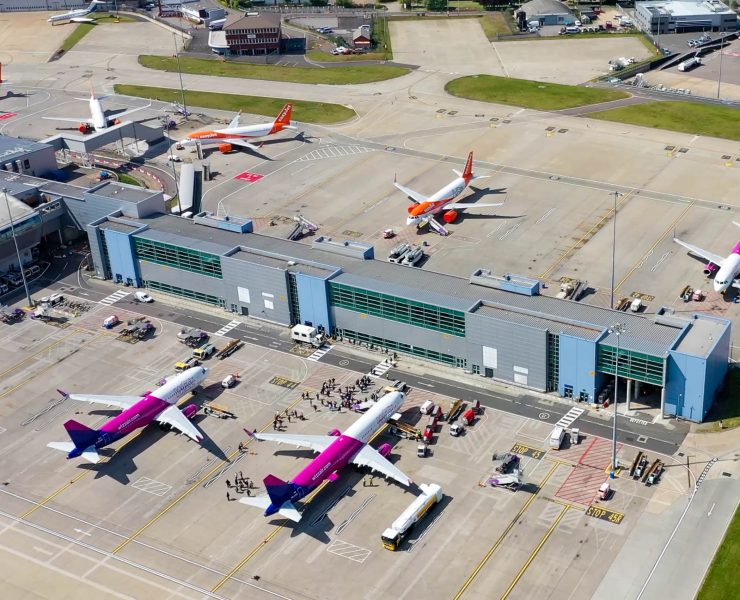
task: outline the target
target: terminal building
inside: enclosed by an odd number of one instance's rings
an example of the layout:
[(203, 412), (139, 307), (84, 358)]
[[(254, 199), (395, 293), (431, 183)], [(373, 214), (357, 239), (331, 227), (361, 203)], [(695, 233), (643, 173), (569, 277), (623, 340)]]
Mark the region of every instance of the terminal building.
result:
[[(285, 326), (310, 324), (342, 338), (366, 343), (462, 369), (473, 377), (485, 377), (534, 390), (596, 403), (617, 370), (625, 382), (628, 401), (647, 388), (658, 392), (662, 413), (702, 422), (723, 382), (728, 366), (732, 323), (727, 320), (698, 313), (680, 318), (663, 309), (652, 317), (616, 311), (540, 295), (540, 281), (514, 275), (496, 276), (481, 268), (465, 278), (394, 264), (375, 258), (373, 245), (318, 236), (310, 245), (253, 233), (251, 220), (200, 213), (191, 219), (167, 214), (161, 193), (113, 183), (88, 189), (0, 172), (0, 187), (6, 177), (23, 178), (15, 184), (37, 189), (47, 202), (59, 205), (59, 227), (74, 225), (87, 233), (95, 273), (99, 277), (218, 307), (224, 311)], [(621, 334), (612, 329), (616, 322), (625, 325)]]
[(681, 0), (653, 1), (635, 2), (635, 22), (642, 31), (654, 34), (667, 34), (700, 31), (732, 32), (738, 30), (738, 15), (725, 4), (717, 0), (706, 0), (700, 2)]

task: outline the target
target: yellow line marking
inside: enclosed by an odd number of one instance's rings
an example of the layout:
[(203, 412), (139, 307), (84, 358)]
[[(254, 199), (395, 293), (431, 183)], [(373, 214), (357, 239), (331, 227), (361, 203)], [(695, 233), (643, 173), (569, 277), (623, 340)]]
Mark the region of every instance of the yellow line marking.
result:
[(549, 538), (569, 509), (566, 505), (562, 510), (553, 524), (549, 529), (538, 545), (532, 553), (522, 568), (516, 576), (504, 594), (502, 595), (501, 600), (506, 600), (521, 578), (529, 567), (532, 562)]
[[(546, 271), (538, 276), (542, 279), (548, 279), (558, 266), (570, 257), (580, 244), (587, 242), (591, 238), (593, 233), (601, 228), (602, 223), (614, 217), (615, 210), (612, 208), (577, 241), (566, 250), (560, 256)], [(636, 192), (633, 190), (622, 196), (617, 208), (617, 212)]]
[(555, 463), (540, 484), (537, 492), (533, 494), (520, 510), (491, 548), (474, 570), (454, 597), (454, 600), (459, 600), (486, 564), (491, 557), (501, 545), (506, 537), (539, 494), (541, 490), (560, 465)]
[[(156, 515), (134, 533), (112, 550), (112, 554), (117, 554), (152, 525), (158, 521), (171, 510), (194, 491), (199, 486), (225, 465), (229, 464), (232, 458), (240, 453), (238, 449), (229, 455), (227, 460), (223, 461), (214, 467), (209, 471), (198, 481), (176, 498)], [(299, 398), (284, 410), (291, 410), (303, 399)], [(258, 431), (263, 432), (274, 422), (271, 420)], [(252, 437), (242, 446), (247, 446), (253, 441)]]
[[(233, 568), (211, 589), (212, 594), (218, 592), (226, 583), (231, 578), (242, 568), (282, 530), (288, 525), (288, 520), (284, 519), (282, 523), (278, 526), (265, 538), (260, 542)], [(307, 496), (303, 504), (306, 506), (311, 503), (328, 484), (328, 480), (325, 480), (312, 492)], [(382, 434), (388, 426), (387, 423), (377, 431), (371, 438), (368, 443), (369, 444)]]
[(615, 288), (615, 292), (627, 281), (638, 268), (640, 264), (647, 260), (647, 258), (662, 241), (668, 236), (678, 223), (688, 212), (692, 208), (695, 203), (691, 202), (686, 207), (679, 216), (675, 218), (671, 224), (667, 227), (663, 233), (647, 252), (642, 255), (640, 259), (636, 262), (630, 270), (620, 281)]

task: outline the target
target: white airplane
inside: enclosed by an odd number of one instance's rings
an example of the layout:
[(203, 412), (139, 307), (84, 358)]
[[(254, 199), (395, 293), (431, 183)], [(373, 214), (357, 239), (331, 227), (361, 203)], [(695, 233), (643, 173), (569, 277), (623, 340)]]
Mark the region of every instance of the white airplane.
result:
[(233, 146), (239, 146), (255, 151), (260, 150), (257, 146), (246, 141), (247, 139), (264, 137), (278, 133), (283, 130), (293, 130), (298, 129), (291, 124), (292, 104), (287, 103), (273, 122), (246, 126), (240, 126), (239, 122), (241, 113), (237, 114), (232, 120), (227, 128), (214, 130), (203, 130), (190, 133), (187, 137), (177, 143), (176, 148), (181, 149), (186, 146), (198, 143), (202, 145), (211, 144), (219, 144), (221, 152), (226, 153), (230, 152)]
[[(715, 275), (713, 286), (716, 292), (723, 293), (728, 290), (729, 286), (740, 288), (740, 242), (737, 243), (729, 256), (723, 257), (676, 238), (672, 240), (686, 248), (692, 253), (708, 261), (704, 271), (705, 276)], [(740, 227), (740, 223), (733, 221), (736, 226)]]
[(433, 217), (442, 211), (444, 223), (452, 223), (457, 219), (459, 211), (473, 207), (493, 207), (500, 206), (504, 203), (486, 204), (475, 204), (453, 203), (452, 201), (463, 193), (471, 182), (488, 177), (488, 176), (473, 176), (473, 152), (470, 152), (463, 172), (452, 169), (459, 177), (428, 197), (421, 194), (394, 181), (394, 186), (408, 196), (415, 203), (408, 207), (407, 226), (414, 225), (421, 227), (427, 224), (441, 235), (445, 236), (449, 234), (448, 230)]
[(89, 23), (94, 22), (94, 19), (84, 17), (89, 14), (97, 10), (98, 5), (105, 4), (105, 2), (101, 0), (91, 0), (91, 1), (87, 8), (83, 9), (73, 10), (67, 13), (53, 16), (48, 19), (48, 22), (52, 24), (60, 22)]
[(42, 118), (49, 120), (72, 122), (79, 124), (79, 129), (81, 133), (88, 133), (94, 129), (97, 133), (106, 129), (112, 126), (120, 123), (120, 118), (151, 106), (151, 101), (145, 106), (118, 111), (113, 111), (107, 115), (100, 102), (108, 96), (100, 96), (96, 97), (91, 85), (91, 93), (90, 98), (76, 98), (77, 100), (89, 102), (89, 107), (91, 116), (89, 118), (47, 117)]

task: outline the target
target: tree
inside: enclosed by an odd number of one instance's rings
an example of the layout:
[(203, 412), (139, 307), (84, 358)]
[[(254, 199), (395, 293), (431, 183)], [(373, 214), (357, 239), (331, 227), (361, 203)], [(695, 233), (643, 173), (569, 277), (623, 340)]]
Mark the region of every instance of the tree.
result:
[(328, 0), (309, 0), (310, 5), (313, 6), (327, 6), (328, 4)]
[(426, 5), (428, 10), (433, 11), (441, 12), (446, 10), (448, 3), (447, 5), (448, 0), (427, 0)]

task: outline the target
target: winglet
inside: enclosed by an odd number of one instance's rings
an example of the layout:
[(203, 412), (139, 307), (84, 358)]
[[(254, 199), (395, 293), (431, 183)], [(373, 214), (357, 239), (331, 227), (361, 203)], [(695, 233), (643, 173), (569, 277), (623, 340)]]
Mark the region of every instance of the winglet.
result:
[(473, 178), (473, 152), (471, 151), (468, 156), (462, 176), (466, 181), (468, 181)]
[(69, 397), (69, 393), (66, 392), (60, 389), (55, 390), (65, 399)]
[(244, 428), (244, 431), (250, 438), (257, 439), (255, 433), (257, 432), (253, 431), (249, 431), (248, 429)]
[(740, 222), (733, 221), (733, 225), (734, 224), (739, 227), (740, 227)]

